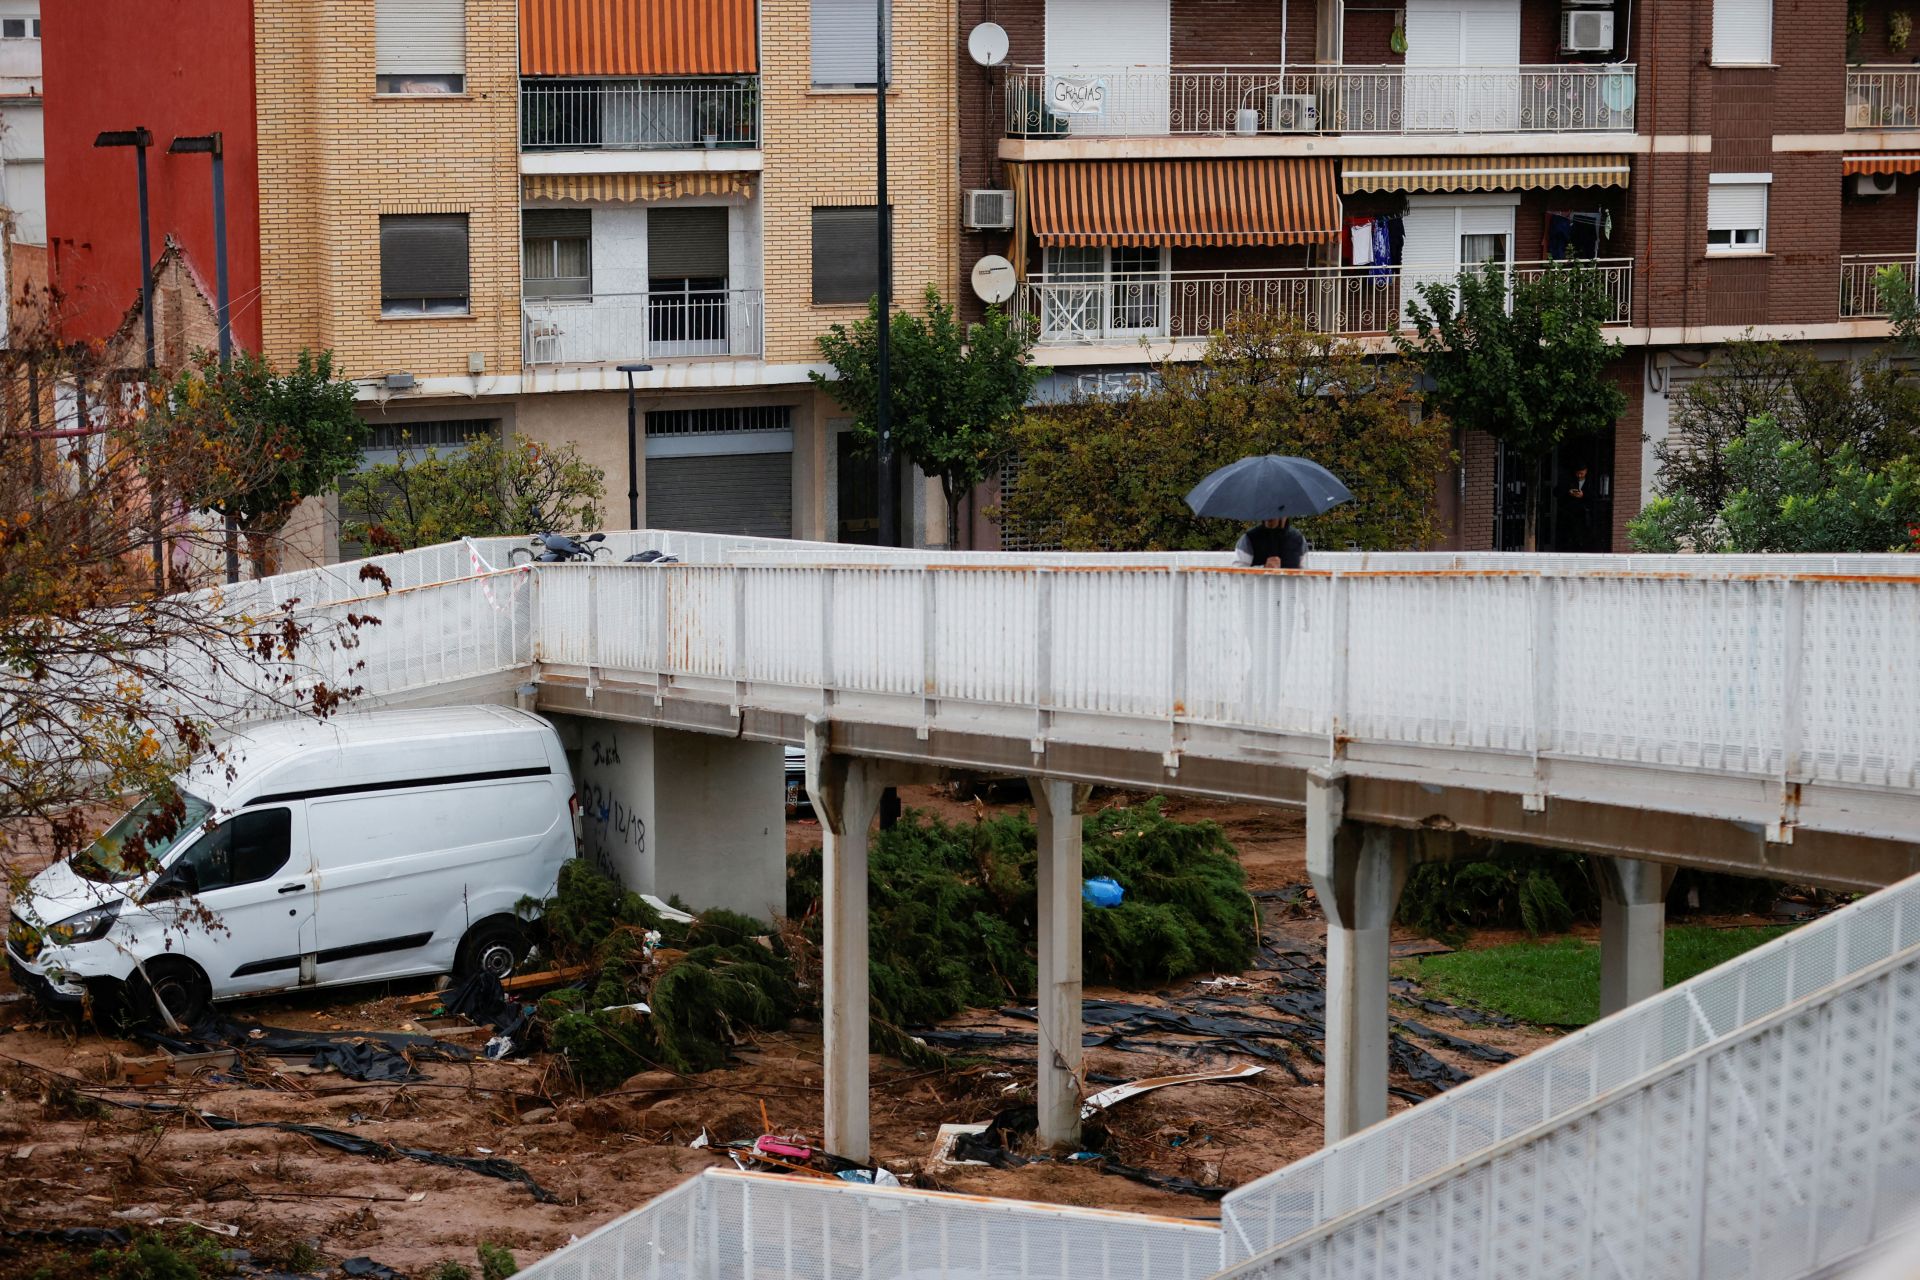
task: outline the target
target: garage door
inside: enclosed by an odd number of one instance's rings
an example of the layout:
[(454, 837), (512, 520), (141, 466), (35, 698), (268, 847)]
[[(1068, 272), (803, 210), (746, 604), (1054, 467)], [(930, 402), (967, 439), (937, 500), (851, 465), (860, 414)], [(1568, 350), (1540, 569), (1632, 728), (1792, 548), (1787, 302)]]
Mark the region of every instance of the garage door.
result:
[(649, 411), (646, 424), (646, 524), (653, 528), (770, 537), (792, 536), (792, 434), (790, 406), (738, 406), (699, 410)]

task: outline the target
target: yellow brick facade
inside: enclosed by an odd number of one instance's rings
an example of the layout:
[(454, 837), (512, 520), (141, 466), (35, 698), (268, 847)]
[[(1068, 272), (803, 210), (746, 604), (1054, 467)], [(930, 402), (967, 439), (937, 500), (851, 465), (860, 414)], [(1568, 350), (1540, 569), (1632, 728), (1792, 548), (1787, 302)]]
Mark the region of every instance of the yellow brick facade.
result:
[[(872, 204), (875, 191), (873, 92), (814, 91), (810, 86), (810, 0), (761, 0), (764, 177), (762, 187), (767, 359), (770, 363), (818, 362), (817, 338), (831, 323), (852, 321), (865, 313), (863, 305), (814, 306), (811, 301), (811, 209), (816, 205)], [(933, 284), (950, 300), (957, 287), (959, 204), (955, 73), (956, 10), (952, 0), (895, 0), (893, 8), (893, 89), (888, 100), (890, 202), (894, 210), (894, 295), (897, 305), (918, 310), (927, 284)]]
[[(266, 354), (283, 361), (303, 347), (331, 347), (348, 376), (367, 378), (404, 370), (418, 378), (468, 374), (470, 353), (480, 353), (491, 376), (520, 371), (517, 16), (515, 0), (467, 0), (466, 94), (446, 97), (376, 97), (373, 0), (275, 0), (254, 6), (261, 201), (262, 313)], [(380, 214), (457, 211), (469, 215), (470, 314), (460, 317), (382, 318), (380, 311)]]

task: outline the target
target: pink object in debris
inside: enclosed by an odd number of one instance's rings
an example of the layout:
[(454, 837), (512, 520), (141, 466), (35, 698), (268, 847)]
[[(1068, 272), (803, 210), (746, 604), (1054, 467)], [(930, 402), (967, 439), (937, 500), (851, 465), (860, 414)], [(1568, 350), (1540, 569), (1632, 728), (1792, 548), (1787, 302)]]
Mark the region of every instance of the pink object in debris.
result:
[(811, 1159), (812, 1151), (809, 1147), (764, 1134), (754, 1142), (755, 1149), (758, 1153), (794, 1163), (805, 1163)]

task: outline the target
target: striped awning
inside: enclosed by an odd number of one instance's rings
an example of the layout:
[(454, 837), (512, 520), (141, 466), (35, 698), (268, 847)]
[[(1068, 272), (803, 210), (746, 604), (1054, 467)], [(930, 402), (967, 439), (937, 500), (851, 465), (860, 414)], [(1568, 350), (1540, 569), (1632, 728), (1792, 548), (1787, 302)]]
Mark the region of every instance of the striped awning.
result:
[(1344, 193), (1383, 191), (1508, 191), (1545, 188), (1627, 187), (1629, 179), (1629, 157), (1624, 154), (1572, 156), (1533, 155), (1525, 156), (1441, 156), (1357, 157), (1344, 160), (1340, 187)]
[(1339, 205), (1332, 161), (1316, 157), (1161, 161), (1063, 161), (1031, 164), (1026, 184), (1029, 229), (1039, 244), (1055, 246), (1205, 246), (1290, 245), (1339, 239)]
[(1920, 172), (1920, 154), (1910, 153), (1878, 153), (1874, 154), (1844, 155), (1843, 160), (1843, 174), (1849, 176), (1867, 174), (1906, 174)]
[(523, 176), (523, 197), (528, 200), (567, 201), (587, 203), (655, 201), (688, 196), (752, 196), (754, 174), (750, 172), (727, 171), (723, 172), (590, 174), (540, 174)]
[(521, 70), (524, 75), (587, 76), (658, 76), (751, 74), (758, 71), (754, 0), (519, 0)]

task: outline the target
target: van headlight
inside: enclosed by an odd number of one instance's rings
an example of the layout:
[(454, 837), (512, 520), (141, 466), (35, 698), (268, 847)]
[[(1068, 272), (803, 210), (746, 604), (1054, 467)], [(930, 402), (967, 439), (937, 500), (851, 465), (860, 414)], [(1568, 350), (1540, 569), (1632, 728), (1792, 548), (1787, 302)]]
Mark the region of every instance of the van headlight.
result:
[(122, 904), (115, 902), (81, 912), (54, 924), (47, 929), (47, 940), (53, 946), (97, 940), (106, 934), (119, 914)]

